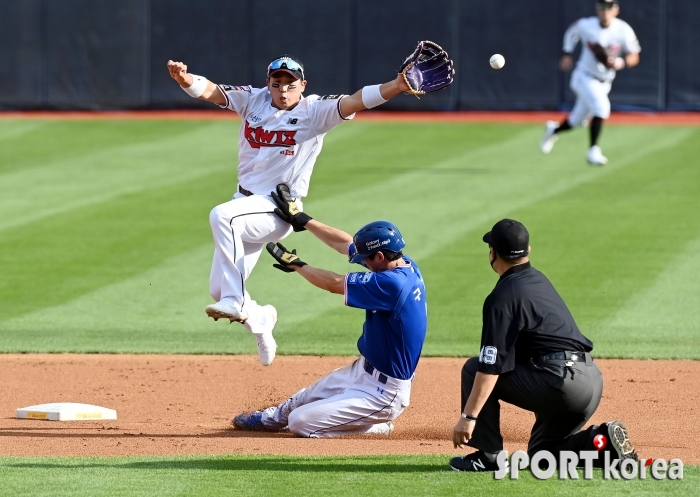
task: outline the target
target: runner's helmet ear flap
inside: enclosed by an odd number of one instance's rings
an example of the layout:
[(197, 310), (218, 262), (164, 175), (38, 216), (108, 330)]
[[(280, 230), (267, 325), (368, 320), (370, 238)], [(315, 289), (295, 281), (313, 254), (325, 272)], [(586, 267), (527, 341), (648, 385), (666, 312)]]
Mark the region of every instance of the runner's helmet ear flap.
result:
[(353, 263), (361, 264), (363, 260), (380, 250), (384, 249), (396, 252), (401, 252), (405, 246), (405, 242), (397, 227), (392, 223), (388, 221), (380, 220), (368, 224), (359, 229), (353, 237), (353, 241), (356, 252), (349, 260)]

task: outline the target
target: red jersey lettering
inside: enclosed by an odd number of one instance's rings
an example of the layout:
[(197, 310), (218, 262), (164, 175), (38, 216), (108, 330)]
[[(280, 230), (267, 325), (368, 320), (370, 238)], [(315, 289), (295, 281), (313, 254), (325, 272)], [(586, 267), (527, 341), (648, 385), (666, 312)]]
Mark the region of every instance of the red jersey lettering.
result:
[(255, 128), (251, 127), (246, 119), (245, 123), (244, 136), (252, 148), (269, 147), (292, 147), (297, 144), (295, 137), (297, 131), (268, 131), (261, 127)]

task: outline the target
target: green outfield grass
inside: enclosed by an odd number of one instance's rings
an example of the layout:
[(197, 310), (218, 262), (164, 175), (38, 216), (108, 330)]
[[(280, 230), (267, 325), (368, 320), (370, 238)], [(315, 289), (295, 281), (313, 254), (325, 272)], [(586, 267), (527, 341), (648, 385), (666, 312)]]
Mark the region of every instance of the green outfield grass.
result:
[[(312, 180), (305, 210), (320, 220), (351, 232), (368, 221), (387, 217), (400, 227), (407, 242), (406, 252), (418, 261), (426, 279), (430, 320), (425, 355), (466, 356), (478, 353), (481, 305), (496, 281), (480, 236), (502, 217), (521, 219), (530, 230), (533, 264), (547, 274), (568, 303), (582, 331), (594, 341), (596, 357), (700, 358), (700, 257), (700, 127), (605, 127), (601, 144), (611, 163), (600, 169), (585, 164), (587, 132), (580, 130), (562, 137), (549, 157), (538, 152), (542, 126), (513, 125), (350, 122), (329, 133)], [(209, 209), (230, 198), (235, 188), (238, 121), (0, 121), (0, 352), (62, 352), (255, 353), (255, 342), (241, 326), (206, 319), (209, 266), (213, 248), (208, 223)], [(265, 252), (248, 283), (253, 296), (278, 308), (278, 354), (354, 354), (364, 313), (344, 307), (342, 297), (326, 294), (299, 278), (275, 270)], [(284, 242), (310, 263), (341, 272), (352, 270), (345, 260), (306, 233), (294, 234)]]
[(446, 496), (478, 496), (482, 497), (508, 495), (565, 496), (583, 495), (676, 496), (694, 495), (700, 485), (700, 467), (685, 466), (683, 480), (654, 480), (649, 476), (644, 480), (604, 480), (601, 470), (594, 470), (594, 480), (537, 480), (527, 471), (522, 472), (518, 480), (494, 480), (492, 473), (471, 474), (454, 472), (448, 467), (446, 456), (317, 457), (307, 458), (272, 456), (189, 456), (173, 458), (0, 458), (0, 495), (41, 497), (48, 496), (92, 497), (98, 495), (145, 497), (161, 497), (178, 495), (255, 497), (266, 496), (303, 496), (356, 495), (375, 497), (397, 495), (409, 497)]

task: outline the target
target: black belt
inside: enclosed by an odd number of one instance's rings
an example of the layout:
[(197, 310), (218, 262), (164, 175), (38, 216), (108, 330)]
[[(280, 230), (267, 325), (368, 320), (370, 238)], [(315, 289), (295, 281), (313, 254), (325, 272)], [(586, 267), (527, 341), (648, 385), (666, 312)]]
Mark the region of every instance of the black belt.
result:
[(569, 360), (579, 362), (585, 362), (585, 352), (571, 351), (560, 351), (546, 354), (532, 359), (535, 360), (539, 360), (543, 361), (552, 360)]
[[(373, 374), (376, 369), (374, 366), (372, 366), (365, 358), (364, 363), (364, 368), (367, 373), (371, 375)], [(378, 381), (383, 384), (387, 384), (388, 377), (384, 374), (380, 372), (379, 371), (378, 377)]]
[(253, 193), (248, 190), (244, 189), (243, 187), (239, 185), (238, 187), (238, 191), (242, 194), (246, 196), (250, 196), (254, 195)]

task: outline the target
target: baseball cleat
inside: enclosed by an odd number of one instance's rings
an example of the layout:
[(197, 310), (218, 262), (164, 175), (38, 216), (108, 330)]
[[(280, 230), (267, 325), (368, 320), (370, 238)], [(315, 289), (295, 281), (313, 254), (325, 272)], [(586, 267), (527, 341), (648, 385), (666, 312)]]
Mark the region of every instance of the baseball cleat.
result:
[(589, 150), (587, 156), (587, 162), (592, 165), (605, 165), (609, 160), (603, 155), (600, 147), (594, 144)]
[(465, 456), (452, 458), (449, 463), (451, 468), (456, 471), (477, 472), (490, 471), (494, 471), (498, 470), (498, 465), (495, 461), (491, 462), (487, 459), (483, 451), (479, 450), (479, 451), (469, 454)]
[(620, 459), (621, 462), (627, 459), (638, 460), (638, 456), (630, 440), (628, 430), (622, 422), (618, 421), (612, 421), (601, 426), (603, 433), (607, 431), (607, 435), (611, 448), (616, 454), (612, 454), (614, 459)]
[(235, 427), (242, 430), (253, 431), (263, 431), (276, 432), (281, 430), (268, 427), (263, 423), (263, 417), (266, 411), (275, 408), (269, 408), (264, 411), (253, 411), (240, 414), (234, 417), (232, 422)]
[(245, 322), (248, 317), (246, 313), (240, 310), (234, 306), (230, 299), (223, 299), (214, 304), (208, 305), (205, 309), (206, 314), (216, 320), (223, 318), (228, 319), (232, 322)]
[(541, 151), (545, 154), (550, 153), (558, 137), (558, 136), (554, 131), (559, 127), (559, 123), (555, 121), (547, 121), (545, 127), (545, 134), (541, 141), (540, 145)]
[(263, 366), (269, 366), (274, 360), (276, 353), (277, 344), (271, 332), (258, 335), (256, 335), (258, 352), (259, 360)]

